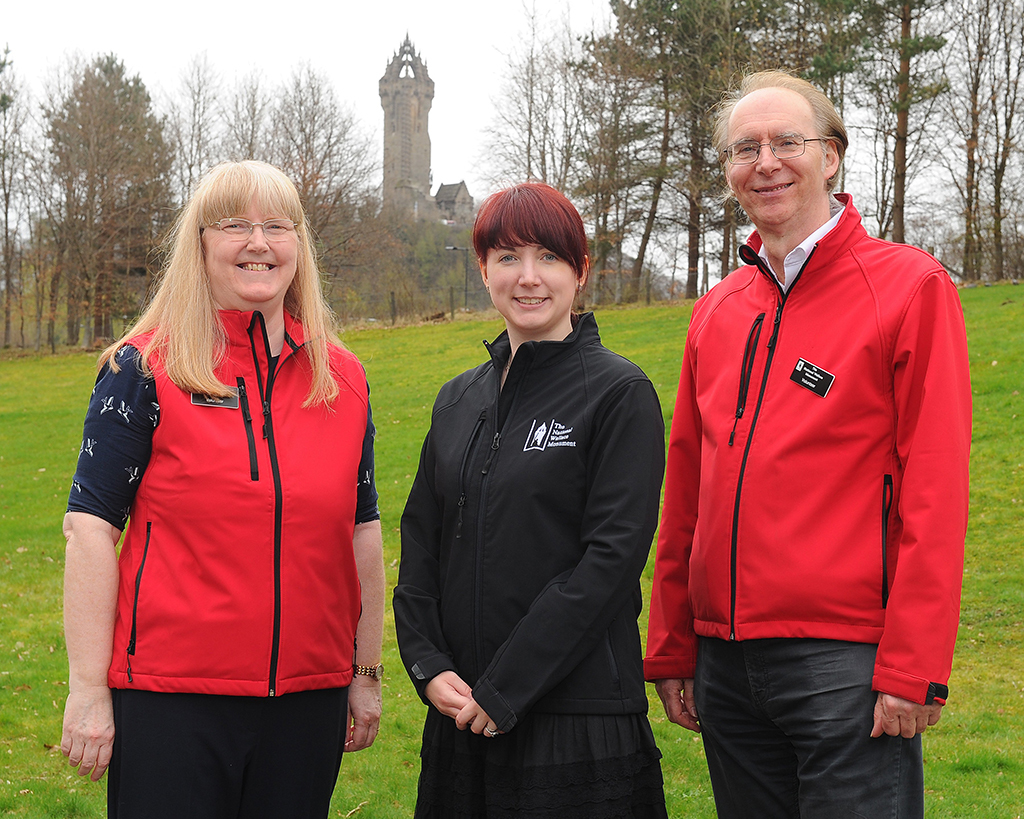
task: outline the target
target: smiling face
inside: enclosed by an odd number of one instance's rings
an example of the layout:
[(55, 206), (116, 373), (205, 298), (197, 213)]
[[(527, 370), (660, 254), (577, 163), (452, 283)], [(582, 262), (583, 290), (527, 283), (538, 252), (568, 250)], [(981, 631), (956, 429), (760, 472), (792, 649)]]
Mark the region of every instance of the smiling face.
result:
[(513, 350), (524, 341), (562, 340), (572, 332), (571, 311), (577, 288), (585, 282), (585, 273), (579, 280), (572, 266), (551, 251), (538, 245), (490, 248), (481, 269), (484, 284), (489, 287), (492, 302), (504, 318)]
[[(807, 142), (803, 156), (783, 160), (777, 159), (766, 144), (762, 146), (757, 161), (748, 165), (734, 165), (726, 160), (725, 173), (732, 192), (762, 236), (771, 235), (794, 247), (830, 219), (827, 180), (838, 171), (839, 160), (832, 142)], [(763, 144), (778, 136), (800, 136), (808, 139), (820, 137), (811, 106), (803, 96), (789, 89), (772, 87), (754, 91), (738, 101), (729, 120), (727, 144), (749, 139)]]
[[(261, 228), (256, 226), (249, 236), (235, 237), (214, 228), (206, 228), (202, 235), (206, 269), (214, 301), (221, 310), (258, 310), (268, 317), (275, 317), (283, 313), (284, 298), (295, 275), (297, 256), (297, 234), (293, 230), (277, 241), (268, 242)], [(244, 212), (223, 215), (244, 218), (254, 223), (262, 223), (268, 220), (288, 218), (282, 214), (267, 212), (254, 203)]]

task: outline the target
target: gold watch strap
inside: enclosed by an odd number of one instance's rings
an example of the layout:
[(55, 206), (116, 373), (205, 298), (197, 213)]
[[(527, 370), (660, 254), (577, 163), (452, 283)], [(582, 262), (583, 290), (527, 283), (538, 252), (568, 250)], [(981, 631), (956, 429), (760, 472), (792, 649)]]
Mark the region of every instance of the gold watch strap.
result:
[(370, 677), (377, 680), (381, 679), (383, 675), (383, 665), (379, 663), (373, 666), (354, 665), (354, 673), (360, 675)]

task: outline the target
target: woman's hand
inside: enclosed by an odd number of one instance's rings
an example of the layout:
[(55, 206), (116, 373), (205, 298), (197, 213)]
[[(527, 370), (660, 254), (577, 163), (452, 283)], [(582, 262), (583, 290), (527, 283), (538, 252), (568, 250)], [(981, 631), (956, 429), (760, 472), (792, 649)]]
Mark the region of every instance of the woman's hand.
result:
[(112, 755), (114, 732), (113, 714), (110, 689), (105, 684), (98, 686), (78, 686), (69, 693), (64, 714), (61, 752), (78, 771), (80, 776), (89, 775), (93, 781), (98, 781), (106, 771)]
[(471, 697), (468, 704), (464, 706), (456, 717), (457, 726), (461, 730), (468, 728), (475, 734), (484, 734), (489, 737), (494, 737), (501, 733), (484, 709)]
[(121, 531), (100, 518), (87, 513), (68, 512), (64, 520), (64, 532), (67, 542), (65, 561), (64, 606), (65, 637), (69, 660), (68, 696), (65, 708), (61, 750), (82, 776), (89, 775), (95, 781), (102, 777), (110, 761), (114, 736), (114, 724), (110, 690), (107, 686), (107, 673), (111, 660), (118, 579), (116, 547)]
[(347, 735), (344, 749), (346, 753), (362, 750), (372, 745), (379, 731), (382, 708), (381, 682), (362, 675), (355, 675), (349, 687), (348, 700)]
[(445, 671), (435, 677), (428, 682), (425, 692), (427, 697), (439, 712), (454, 719), (472, 700), (472, 688), (453, 671)]

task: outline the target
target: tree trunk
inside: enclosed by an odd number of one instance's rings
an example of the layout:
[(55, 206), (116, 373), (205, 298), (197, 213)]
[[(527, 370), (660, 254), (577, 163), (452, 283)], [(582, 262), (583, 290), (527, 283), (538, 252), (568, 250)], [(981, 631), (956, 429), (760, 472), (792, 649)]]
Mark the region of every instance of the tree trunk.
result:
[(901, 7), (900, 17), (901, 21), (900, 63), (897, 81), (897, 119), (894, 156), (893, 229), (893, 242), (905, 243), (905, 209), (907, 162), (907, 147), (909, 127), (910, 89), (910, 55), (912, 12), (910, 1), (906, 0)]

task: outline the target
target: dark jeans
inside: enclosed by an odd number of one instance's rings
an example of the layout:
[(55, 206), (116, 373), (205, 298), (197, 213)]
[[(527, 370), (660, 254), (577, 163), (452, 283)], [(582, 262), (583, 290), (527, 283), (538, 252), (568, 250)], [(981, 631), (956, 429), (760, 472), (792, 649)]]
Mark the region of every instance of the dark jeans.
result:
[(235, 819), (322, 819), (327, 816), (342, 757), (346, 724), (348, 688), (293, 693), (273, 698), (240, 697), (113, 690), (115, 737), (112, 760), (108, 773), (108, 816), (112, 819)]
[(876, 694), (871, 686), (876, 645), (813, 639), (769, 639), (732, 642), (701, 637), (695, 679), (695, 696), (718, 814), (721, 819), (755, 819), (761, 817), (797, 817), (801, 819), (863, 817), (874, 819), (924, 817), (921, 735), (910, 740), (886, 736), (870, 738)]

